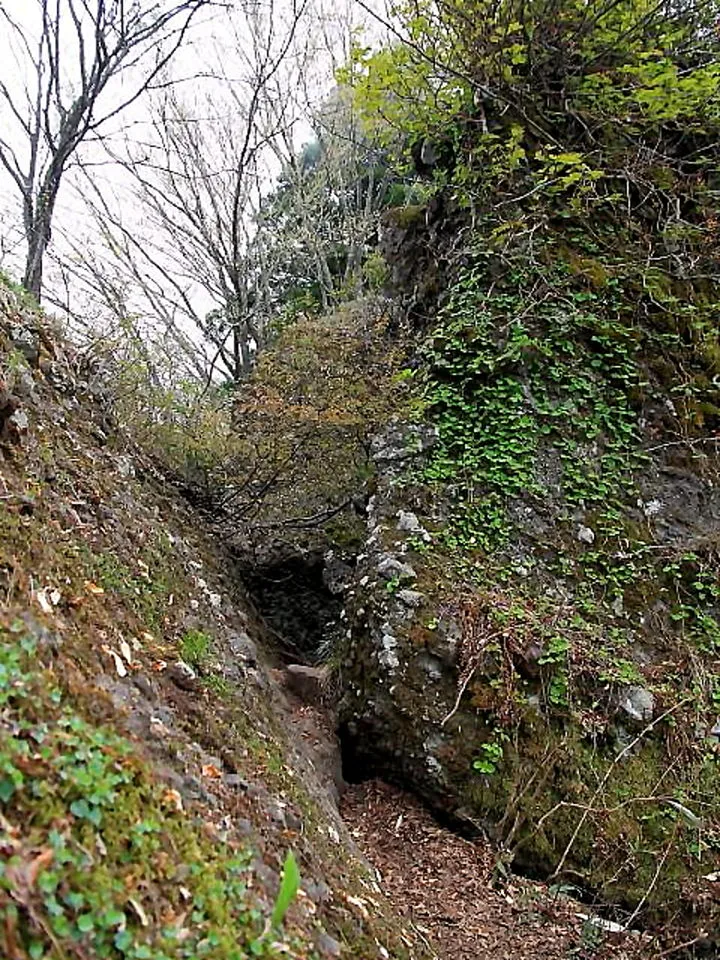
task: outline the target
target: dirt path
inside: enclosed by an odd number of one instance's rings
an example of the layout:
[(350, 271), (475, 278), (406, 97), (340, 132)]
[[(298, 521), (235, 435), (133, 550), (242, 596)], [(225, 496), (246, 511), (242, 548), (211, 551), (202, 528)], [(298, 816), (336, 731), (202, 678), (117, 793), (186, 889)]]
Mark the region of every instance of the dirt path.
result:
[(495, 887), (491, 879), (496, 854), (487, 842), (470, 842), (439, 826), (429, 813), (411, 796), (376, 780), (349, 788), (343, 796), (341, 811), (352, 835), (365, 856), (380, 873), (383, 890), (398, 910), (429, 942), (440, 960), (641, 960), (649, 960), (658, 953), (647, 940), (636, 935), (619, 937), (614, 943), (578, 915), (585, 907), (564, 897), (551, 896), (546, 886), (514, 877)]
[(608, 933), (587, 919), (589, 907), (551, 892), (547, 885), (511, 875), (499, 881), (496, 873), (497, 849), (486, 840), (469, 841), (439, 825), (427, 808), (410, 794), (377, 780), (347, 787), (342, 782), (340, 753), (330, 714), (316, 703), (311, 705), (288, 692), (291, 711), (288, 718), (333, 799), (337, 800), (341, 789), (340, 812), (351, 835), (365, 859), (376, 869), (382, 890), (406, 925), (412, 928), (440, 960), (657, 960), (672, 955), (641, 934)]

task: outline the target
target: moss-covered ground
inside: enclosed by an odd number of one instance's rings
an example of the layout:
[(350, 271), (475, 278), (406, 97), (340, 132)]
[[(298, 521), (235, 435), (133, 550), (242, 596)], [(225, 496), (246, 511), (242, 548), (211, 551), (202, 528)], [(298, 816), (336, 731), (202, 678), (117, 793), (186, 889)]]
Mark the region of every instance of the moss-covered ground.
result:
[[(92, 395), (78, 355), (51, 330), (50, 322), (3, 284), (0, 323), (0, 376), (12, 395), (22, 377), (33, 385), (20, 400), (29, 425), (17, 435), (3, 437), (0, 481), (0, 953), (6, 958), (221, 958), (261, 956), (317, 957), (323, 934), (348, 956), (424, 956), (424, 948), (394, 919), (368, 872), (351, 850), (338, 815), (288, 727), (285, 708), (263, 649), (263, 626), (233, 575), (232, 562), (158, 468), (113, 421), (112, 401)], [(294, 851), (300, 870), (300, 888), (280, 926), (273, 930), (270, 921), (287, 852)], [(14, 351), (7, 335), (11, 321), (45, 333), (39, 366), (31, 370)], [(259, 664), (244, 669), (231, 645), (234, 637), (251, 635), (261, 655)], [(170, 667), (180, 659), (192, 665), (196, 676), (186, 688), (172, 681)]]

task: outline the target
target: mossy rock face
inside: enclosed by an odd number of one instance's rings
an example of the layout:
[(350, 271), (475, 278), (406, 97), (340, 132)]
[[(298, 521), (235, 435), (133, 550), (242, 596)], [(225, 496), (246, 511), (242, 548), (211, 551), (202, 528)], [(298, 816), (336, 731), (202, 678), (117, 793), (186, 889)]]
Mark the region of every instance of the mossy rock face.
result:
[[(424, 632), (423, 644), (399, 626), (397, 606), (378, 596), (378, 614), (363, 627), (357, 625), (343, 665), (346, 693), (341, 705), (347, 777), (380, 776), (418, 792), (442, 815), (448, 817), (462, 830), (485, 832), (509, 849), (517, 869), (532, 876), (574, 886), (628, 912), (642, 906), (642, 922), (659, 925), (671, 918), (688, 922), (697, 909), (705, 926), (718, 922), (717, 906), (709, 897), (712, 884), (703, 878), (720, 844), (720, 804), (718, 800), (718, 740), (697, 729), (697, 704), (678, 701), (653, 729), (615, 706), (603, 720), (578, 706), (566, 717), (552, 717), (549, 705), (539, 706), (543, 686), (553, 683), (550, 672), (536, 682), (517, 683), (526, 691), (510, 722), (500, 719), (504, 708), (497, 695), (502, 682), (486, 660), (477, 670), (456, 712), (459, 666), (448, 663), (448, 639), (442, 628)], [(612, 693), (619, 700), (622, 687)]]
[[(391, 231), (386, 247), (391, 272), (416, 329), (415, 407), (437, 437), (425, 458), (398, 470), (378, 461), (378, 481), (350, 613), (353, 634), (344, 648), (342, 720), (358, 774), (378, 772), (411, 786), (447, 815), (501, 839), (519, 866), (535, 874), (578, 886), (652, 923), (670, 921), (718, 930), (718, 910), (707, 868), (720, 851), (719, 761), (720, 665), (720, 386), (717, 371), (720, 308), (719, 235), (707, 231), (718, 139), (714, 114), (697, 134), (708, 159), (693, 173), (676, 155), (669, 126), (655, 131), (668, 148), (662, 159), (646, 157), (639, 124), (623, 144), (610, 123), (579, 130), (564, 104), (550, 142), (521, 124), (485, 137), (465, 128), (460, 116), (456, 175), (447, 189), (438, 184), (423, 225)], [(637, 163), (660, 190), (619, 189), (618, 169)], [(508, 70), (506, 80), (517, 96), (533, 101), (536, 92)], [(684, 221), (669, 223), (663, 215), (665, 189)]]
[[(655, 518), (653, 537), (663, 561), (647, 563), (648, 550), (618, 558), (598, 545), (599, 514), (581, 513), (568, 523), (563, 517), (559, 494), (543, 506), (519, 496), (507, 512), (524, 518), (523, 536), (499, 550), (494, 559), (458, 560), (458, 552), (441, 539), (455, 505), (421, 480), (437, 452), (437, 439), (407, 461), (380, 460), (377, 489), (369, 512), (369, 535), (349, 603), (352, 635), (343, 648), (341, 717), (348, 777), (381, 776), (414, 790), (462, 829), (485, 831), (508, 847), (517, 867), (533, 876), (576, 887), (618, 907), (625, 918), (639, 908), (643, 923), (718, 924), (707, 867), (720, 848), (717, 715), (718, 673), (714, 619), (716, 476), (705, 459), (700, 470), (653, 464), (639, 480), (650, 514), (661, 501), (664, 516)], [(628, 504), (621, 529), (636, 542), (647, 535), (648, 519), (635, 504)], [(704, 528), (710, 543), (702, 550), (695, 537)], [(619, 584), (613, 597), (597, 597), (609, 584)]]

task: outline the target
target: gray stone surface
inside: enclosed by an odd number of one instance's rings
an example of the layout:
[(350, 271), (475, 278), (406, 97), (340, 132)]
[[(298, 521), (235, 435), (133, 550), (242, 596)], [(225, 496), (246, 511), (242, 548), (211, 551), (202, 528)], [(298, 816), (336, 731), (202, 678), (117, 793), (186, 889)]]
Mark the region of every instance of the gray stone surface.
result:
[(285, 678), (288, 689), (308, 703), (317, 703), (322, 699), (327, 679), (327, 669), (322, 667), (314, 667), (298, 664), (289, 664), (285, 671)]
[(228, 641), (230, 647), (233, 653), (244, 666), (249, 667), (255, 667), (258, 663), (258, 654), (257, 647), (255, 643), (248, 634), (243, 631), (238, 633), (230, 635)]
[(637, 721), (646, 721), (651, 720), (654, 714), (655, 706), (655, 698), (651, 691), (639, 686), (631, 686), (623, 689), (619, 702), (619, 708), (631, 718)]
[(371, 446), (371, 455), (375, 461), (380, 462), (404, 461), (423, 454), (430, 450), (436, 444), (438, 436), (436, 428), (426, 424), (413, 424), (396, 421), (388, 425), (384, 432), (373, 439)]
[(188, 664), (181, 660), (178, 660), (167, 667), (167, 675), (179, 688), (187, 690), (193, 690), (197, 686), (198, 678), (194, 669)]
[(401, 561), (396, 558), (389, 555), (382, 555), (379, 559), (377, 565), (377, 571), (380, 576), (387, 580), (397, 579), (402, 582), (411, 581), (416, 579), (416, 572), (410, 564)]

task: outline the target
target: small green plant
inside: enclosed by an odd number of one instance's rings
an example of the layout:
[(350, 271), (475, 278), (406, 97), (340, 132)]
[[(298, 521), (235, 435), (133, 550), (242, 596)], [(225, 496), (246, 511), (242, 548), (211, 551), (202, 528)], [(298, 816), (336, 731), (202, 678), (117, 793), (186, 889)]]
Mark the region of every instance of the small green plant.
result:
[(183, 635), (179, 644), (179, 650), (181, 658), (187, 663), (194, 667), (200, 667), (207, 661), (211, 647), (211, 637), (203, 631), (197, 630), (188, 630)]
[(558, 707), (567, 706), (569, 682), (567, 667), (569, 644), (567, 637), (560, 635), (555, 635), (549, 639), (543, 653), (538, 661), (540, 665), (548, 665), (553, 669), (547, 689), (547, 698), (551, 705)]
[(391, 595), (395, 593), (399, 590), (401, 583), (400, 576), (394, 576), (388, 580), (385, 586), (386, 592)]
[(212, 673), (204, 678), (204, 685), (216, 695), (219, 699), (226, 699), (231, 695), (232, 689), (231, 684), (221, 675), (216, 673)]
[(280, 886), (271, 917), (271, 927), (276, 930), (280, 928), (288, 909), (296, 896), (300, 885), (300, 875), (296, 860), (292, 851), (288, 851), (284, 864)]
[(622, 685), (632, 685), (642, 683), (643, 679), (642, 675), (637, 665), (629, 660), (616, 658), (610, 660), (606, 668), (600, 672), (599, 677), (600, 680), (607, 683), (616, 683)]
[(492, 775), (496, 773), (503, 759), (504, 753), (504, 748), (501, 741), (507, 739), (507, 735), (501, 733), (497, 733), (494, 739), (481, 744), (480, 748), (481, 756), (473, 761), (473, 769), (480, 773), (487, 775)]

